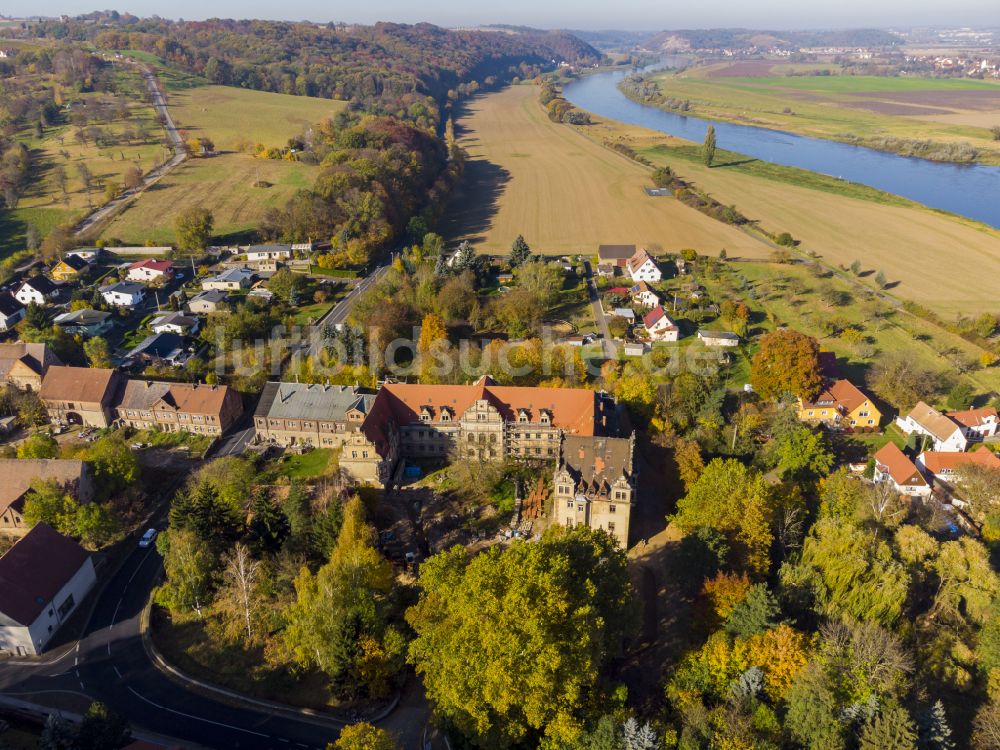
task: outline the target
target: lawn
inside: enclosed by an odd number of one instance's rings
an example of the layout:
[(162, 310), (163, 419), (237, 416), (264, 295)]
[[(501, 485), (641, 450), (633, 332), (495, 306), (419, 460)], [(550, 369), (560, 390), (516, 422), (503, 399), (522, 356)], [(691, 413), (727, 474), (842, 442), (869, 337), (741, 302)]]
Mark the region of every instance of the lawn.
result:
[(332, 459), (337, 452), (332, 449), (320, 449), (311, 450), (301, 454), (288, 453), (280, 458), (277, 468), (277, 474), (291, 479), (311, 479), (320, 477), (326, 474)]
[(574, 128), (550, 122), (537, 99), (538, 88), (524, 84), (473, 99), (461, 116), (456, 127), (460, 145), (469, 152), (463, 183), (444, 223), (444, 232), (450, 240), (470, 239), (480, 251), (506, 253), (517, 234), (523, 234), (534, 252), (546, 254), (593, 253), (600, 243), (624, 243), (657, 246), (668, 252), (692, 246), (716, 254), (723, 246), (731, 253), (763, 257), (770, 249), (743, 232), (713, 220), (670, 199), (650, 199), (642, 190), (648, 184), (647, 169), (581, 136)]
[(836, 75), (786, 76), (787, 65), (771, 65), (771, 72), (779, 75), (750, 76), (730, 75), (738, 71), (739, 64), (727, 68), (713, 65), (660, 74), (654, 77), (663, 96), (690, 101), (692, 114), (839, 140), (858, 137), (875, 146), (877, 140), (888, 136), (914, 140), (930, 140), (946, 143), (965, 141), (984, 151), (983, 160), (1000, 164), (1000, 143), (993, 141), (989, 127), (1000, 123), (1000, 83), (962, 79)]
[[(691, 144), (661, 133), (594, 117), (595, 124), (576, 129), (598, 144), (608, 140), (629, 145), (658, 165), (669, 165), (675, 172), (726, 205), (735, 205), (742, 213), (771, 233), (789, 231), (798, 242), (801, 253), (812, 253), (828, 266), (849, 266), (856, 258), (862, 262), (869, 285), (875, 272), (882, 270), (889, 280), (891, 295), (920, 303), (951, 319), (957, 314), (977, 314), (985, 310), (1000, 312), (1000, 232), (981, 224), (937, 212), (893, 196), (810, 173), (753, 160), (731, 166), (708, 168), (701, 164)], [(942, 257), (961, 260), (948, 265), (947, 272), (939, 272)], [(696, 248), (706, 254), (715, 254), (711, 247)], [(728, 247), (729, 257), (737, 255)]]
[(327, 301), (299, 307), (295, 309), (294, 321), (296, 325), (304, 326), (314, 324), (316, 320), (328, 311), (336, 302), (328, 300)]

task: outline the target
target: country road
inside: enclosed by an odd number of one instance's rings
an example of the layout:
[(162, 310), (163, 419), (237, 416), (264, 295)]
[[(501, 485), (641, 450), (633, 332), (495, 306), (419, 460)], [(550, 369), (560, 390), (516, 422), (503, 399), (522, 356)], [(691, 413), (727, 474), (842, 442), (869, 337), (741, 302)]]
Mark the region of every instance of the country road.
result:
[(617, 359), (617, 344), (612, 340), (591, 265), (589, 260), (584, 261), (589, 298), (595, 319), (601, 339), (602, 355), (604, 359)]
[(151, 97), (151, 102), (162, 122), (167, 136), (174, 151), (174, 155), (171, 159), (147, 173), (139, 186), (125, 191), (118, 197), (94, 211), (79, 223), (75, 231), (76, 236), (82, 236), (102, 221), (116, 213), (127, 203), (172, 170), (187, 158), (182, 139), (174, 123), (167, 107), (166, 101), (159, 87), (154, 73), (147, 66), (140, 66), (141, 73)]
[[(0, 664), (0, 698), (17, 699), (48, 710), (57, 708), (81, 715), (91, 700), (100, 700), (126, 717), (138, 730), (217, 750), (272, 750), (276, 748), (324, 748), (339, 735), (339, 722), (330, 718), (305, 715), (290, 707), (285, 710), (239, 698), (210, 693), (166, 675), (152, 660), (142, 640), (141, 621), (143, 610), (163, 564), (155, 547), (147, 549), (135, 549), (101, 592), (81, 639), (41, 661), (14, 659)], [(411, 679), (394, 711), (379, 724), (399, 734), (404, 750), (418, 750), (429, 712), (419, 682)]]

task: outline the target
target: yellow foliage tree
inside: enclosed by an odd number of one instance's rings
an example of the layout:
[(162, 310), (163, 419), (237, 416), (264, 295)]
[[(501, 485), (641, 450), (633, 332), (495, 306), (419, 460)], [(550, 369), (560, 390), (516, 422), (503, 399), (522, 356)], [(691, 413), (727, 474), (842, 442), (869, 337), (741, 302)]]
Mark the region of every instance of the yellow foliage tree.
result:
[(703, 590), (711, 603), (712, 609), (721, 622), (726, 620), (735, 607), (745, 598), (747, 591), (751, 588), (751, 583), (747, 574), (728, 573), (720, 571), (714, 578), (705, 581)]
[(783, 624), (772, 629), (750, 637), (746, 642), (747, 658), (751, 666), (758, 666), (764, 673), (764, 690), (772, 700), (779, 700), (784, 698), (794, 678), (807, 663), (812, 649), (810, 637)]
[(417, 348), (418, 361), (421, 381), (427, 383), (441, 382), (447, 373), (441, 373), (441, 368), (447, 365), (446, 353), (448, 348), (447, 330), (441, 317), (435, 313), (429, 313), (423, 317)]

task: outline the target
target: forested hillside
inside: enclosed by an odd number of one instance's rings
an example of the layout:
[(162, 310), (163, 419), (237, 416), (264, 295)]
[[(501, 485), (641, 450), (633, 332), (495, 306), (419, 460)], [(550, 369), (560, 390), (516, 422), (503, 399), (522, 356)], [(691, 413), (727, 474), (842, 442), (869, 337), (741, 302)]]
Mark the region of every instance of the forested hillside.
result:
[(115, 14), (96, 14), (83, 19), (43, 23), (36, 32), (49, 37), (92, 41), (104, 48), (144, 50), (188, 71), (205, 76), (210, 82), (276, 92), (346, 99), (369, 111), (419, 119), (432, 115), (428, 98), (440, 103), (461, 93), (457, 88), (518, 75), (524, 77), (561, 60), (587, 64), (601, 60), (601, 53), (568, 33), (530, 30), (449, 30), (428, 24), (408, 25), (343, 26), (264, 21), (211, 20), (202, 22), (176, 22), (157, 18), (143, 19)]

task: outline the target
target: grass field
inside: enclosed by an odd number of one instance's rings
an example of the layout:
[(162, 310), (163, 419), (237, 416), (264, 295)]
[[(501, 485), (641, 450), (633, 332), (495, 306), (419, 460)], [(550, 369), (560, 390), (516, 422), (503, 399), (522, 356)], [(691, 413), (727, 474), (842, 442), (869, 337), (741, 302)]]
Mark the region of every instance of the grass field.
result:
[(858, 258), (866, 271), (883, 271), (890, 281), (890, 294), (920, 303), (949, 318), (959, 313), (974, 314), (984, 311), (1000, 311), (1000, 232), (972, 222), (953, 218), (866, 188), (857, 188), (797, 170), (792, 170), (753, 160), (726, 167), (705, 168), (692, 154), (690, 143), (653, 131), (595, 118), (595, 125), (576, 128), (596, 143), (620, 139), (656, 163), (669, 165), (680, 175), (728, 206), (734, 203), (741, 212), (772, 233), (787, 231), (801, 242), (800, 250), (813, 253), (830, 266), (847, 266)]
[(262, 92), (226, 86), (204, 86), (170, 93), (168, 105), (176, 126), (193, 137), (208, 136), (214, 141), (217, 149), (225, 151), (235, 150), (242, 141), (259, 142), (269, 146), (285, 146), (288, 138), (298, 134), (311, 125), (333, 116), (344, 107), (346, 103), (327, 99)]
[(784, 76), (791, 67), (764, 63), (738, 63), (726, 66), (712, 65), (654, 76), (662, 95), (689, 101), (695, 115), (840, 140), (856, 137), (875, 147), (879, 139), (887, 137), (955, 143), (966, 142), (983, 151), (982, 161), (1000, 163), (1000, 143), (993, 140), (989, 128), (1000, 123), (1000, 83), (965, 79), (941, 79), (839, 75), (821, 76)]
[(621, 243), (657, 246), (668, 252), (690, 247), (716, 255), (724, 246), (730, 255), (765, 257), (770, 248), (744, 233), (711, 219), (671, 199), (649, 198), (642, 189), (649, 185), (647, 169), (591, 141), (569, 127), (550, 122), (537, 100), (538, 88), (524, 84), (474, 99), (458, 122), (459, 142), (470, 153), (462, 188), (451, 208), (443, 231), (451, 240), (470, 239), (482, 252), (507, 252), (514, 238), (522, 233), (535, 252), (550, 254), (573, 252), (593, 253), (600, 243)]
[[(298, 190), (311, 187), (319, 167), (291, 161), (256, 159), (248, 154), (232, 151), (242, 140), (280, 147), (310, 123), (318, 122), (333, 115), (345, 105), (341, 102), (216, 86), (170, 92), (169, 105), (176, 125), (191, 137), (210, 137), (221, 154), (210, 158), (188, 160), (131, 204), (103, 229), (102, 236), (140, 244), (146, 240), (168, 244), (174, 242), (173, 219), (178, 213), (191, 206), (203, 206), (214, 212), (216, 236), (223, 239), (244, 236), (259, 225), (262, 215), (268, 208), (281, 206)], [(268, 187), (254, 187), (255, 183), (267, 183)]]

